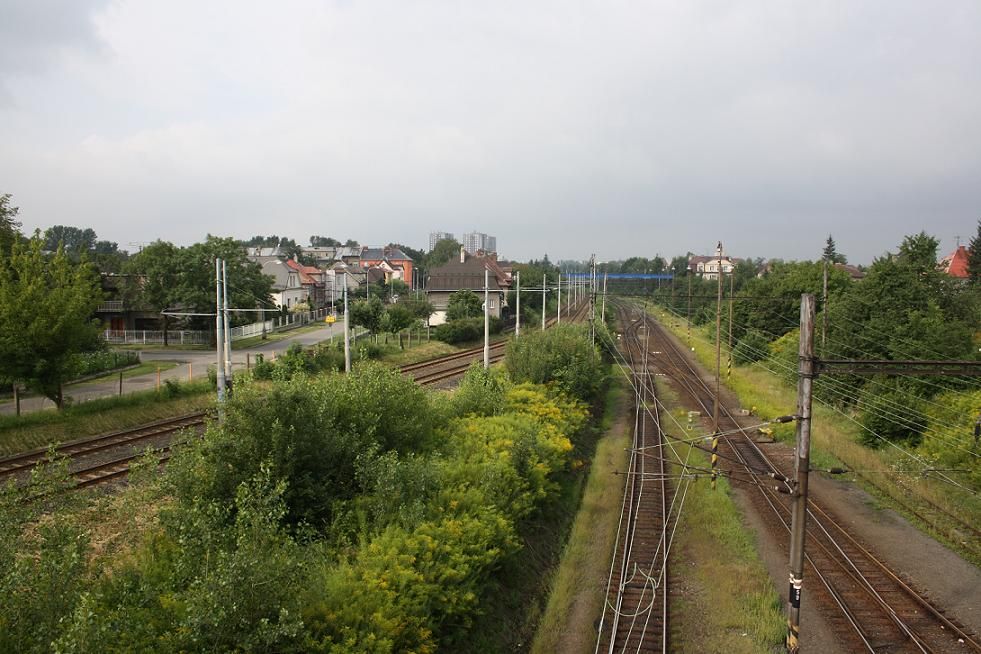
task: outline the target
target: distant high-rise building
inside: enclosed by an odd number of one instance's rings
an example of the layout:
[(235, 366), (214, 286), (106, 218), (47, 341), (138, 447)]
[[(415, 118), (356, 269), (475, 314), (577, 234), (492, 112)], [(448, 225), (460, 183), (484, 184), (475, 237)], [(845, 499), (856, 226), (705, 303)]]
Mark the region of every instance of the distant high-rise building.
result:
[(429, 249), (431, 252), (435, 247), (435, 245), (438, 241), (446, 239), (455, 239), (454, 235), (451, 233), (439, 231), (433, 231), (435, 232), (430, 232)]
[(463, 235), (462, 245), (467, 252), (473, 254), (481, 250), (488, 252), (497, 252), (496, 237), (477, 232), (471, 232)]

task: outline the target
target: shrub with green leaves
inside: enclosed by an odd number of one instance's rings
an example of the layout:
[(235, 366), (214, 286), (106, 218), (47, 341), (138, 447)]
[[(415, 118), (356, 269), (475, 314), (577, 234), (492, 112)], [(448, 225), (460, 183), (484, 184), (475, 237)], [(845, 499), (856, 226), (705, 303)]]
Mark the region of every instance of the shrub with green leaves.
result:
[[(436, 327), (432, 333), (432, 338), (451, 344), (471, 342), (483, 339), (484, 333), (484, 320), (481, 316), (477, 318), (462, 318), (449, 321)], [(488, 322), (488, 332), (493, 335), (499, 334), (503, 328), (503, 323), (499, 318), (491, 316)]]
[(510, 342), (507, 349), (506, 367), (514, 381), (556, 385), (564, 391), (581, 400), (592, 401), (601, 386), (604, 374), (600, 353), (590, 342), (588, 328), (578, 325), (560, 325), (548, 330), (528, 333)]
[(362, 489), (357, 485), (356, 458), (392, 450), (402, 453), (427, 451), (432, 447), (437, 416), (431, 409), (427, 393), (409, 379), (376, 363), (358, 366), (350, 375), (332, 374), (316, 377), (304, 376), (266, 388), (243, 383), (225, 406), (225, 422), (210, 425), (204, 440), (173, 460), (175, 493), (180, 497), (204, 497), (231, 503), (238, 485), (255, 475), (260, 464), (268, 461), (275, 479), (289, 482), (284, 495), (289, 523), (307, 522), (319, 529), (332, 520), (334, 503), (355, 497)]

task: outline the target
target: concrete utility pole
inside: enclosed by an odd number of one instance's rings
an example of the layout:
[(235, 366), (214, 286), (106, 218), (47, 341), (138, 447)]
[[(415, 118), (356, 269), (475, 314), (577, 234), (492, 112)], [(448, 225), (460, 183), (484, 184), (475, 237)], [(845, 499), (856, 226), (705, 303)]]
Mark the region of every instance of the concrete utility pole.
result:
[(729, 304), (728, 333), (728, 351), (727, 374), (727, 381), (731, 376), (731, 372), (733, 361), (733, 310), (734, 288), (734, 272), (730, 274)]
[(556, 325), (561, 323), (561, 309), (562, 305), (561, 300), (562, 296), (561, 292), (562, 276), (560, 271), (558, 278), (558, 300), (557, 321)]
[(345, 368), (345, 373), (350, 373), (351, 369), (350, 331), (348, 297), (348, 284), (347, 273), (345, 270), (344, 275), (343, 302), (344, 304), (344, 346)]
[(541, 317), (542, 323), (541, 328), (543, 332), (546, 328), (546, 317), (547, 295), (546, 297), (547, 289), (547, 273), (543, 274), (542, 295), (542, 308)]
[(484, 360), (484, 368), (486, 371), (489, 367), (489, 283), (489, 269), (485, 266), (484, 304), (484, 350), (483, 354)]
[(227, 279), (227, 268), (226, 261), (222, 260), (222, 283), (223, 305), (224, 349), (224, 362), (227, 393), (232, 393), (233, 387), (232, 362), (231, 363), (230, 347), (231, 337), (230, 332), (229, 305)]
[(589, 304), (590, 327), (591, 337), (591, 343), (595, 345), (595, 279), (596, 273), (595, 258), (595, 254), (592, 254), (590, 262), (591, 266), (589, 282), (589, 294), (588, 298)]
[(605, 326), (605, 311), (607, 288), (607, 282), (608, 272), (604, 272), (604, 277), (603, 292), (602, 301), (601, 320)]
[(517, 339), (520, 335), (520, 321), (521, 317), (520, 308), (520, 271), (516, 271), (516, 314), (515, 337)]
[(716, 488), (717, 482), (718, 448), (720, 427), (719, 426), (720, 394), (721, 337), (721, 309), (723, 281), (722, 262), (722, 245), (720, 240), (718, 248), (719, 256), (717, 270), (717, 302), (716, 337), (716, 360), (715, 383), (715, 394), (713, 406), (713, 432), (711, 462), (711, 482), (712, 490)]
[(798, 398), (796, 421), (795, 458), (795, 478), (792, 488), (792, 499), (793, 503), (791, 533), (788, 615), (788, 629), (786, 639), (786, 649), (791, 654), (799, 653), (800, 611), (804, 565), (804, 550), (807, 514), (807, 502), (812, 396), (812, 385), (815, 372), (814, 337), (815, 300), (812, 294), (803, 294), (801, 300), (800, 324)]
[(686, 320), (687, 324), (687, 345), (690, 350), (691, 348), (691, 319), (692, 281), (691, 270), (687, 270), (688, 282), (687, 316)]
[(222, 294), (221, 259), (216, 258), (215, 262), (216, 302), (216, 341), (217, 353), (216, 370), (217, 392), (219, 403), (224, 402), (225, 398), (225, 376), (223, 358), (223, 345), (224, 341), (223, 330), (222, 305)]

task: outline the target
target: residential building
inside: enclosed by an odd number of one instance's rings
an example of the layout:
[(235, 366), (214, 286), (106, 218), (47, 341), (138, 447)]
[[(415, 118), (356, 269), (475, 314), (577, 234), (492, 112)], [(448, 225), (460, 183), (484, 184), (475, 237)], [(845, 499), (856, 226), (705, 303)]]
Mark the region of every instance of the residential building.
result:
[(733, 272), (736, 261), (729, 256), (725, 254), (720, 241), (713, 256), (699, 255), (690, 257), (688, 263), (688, 268), (689, 272), (710, 280), (718, 279), (720, 270), (724, 276)]
[(435, 244), (441, 240), (448, 239), (455, 240), (454, 234), (447, 232), (438, 231), (430, 232), (429, 239), (429, 251), (435, 250)]
[(379, 267), (384, 269), (386, 273), (385, 278), (387, 283), (393, 279), (402, 281), (412, 288), (413, 284), (413, 271), (414, 261), (400, 249), (392, 246), (386, 246), (382, 248), (365, 247), (361, 253), (360, 266), (367, 268)]
[(488, 309), (491, 316), (501, 317), (503, 309), (506, 305), (506, 294), (511, 282), (504, 270), (498, 263), (494, 254), (480, 255), (469, 254), (461, 246), (460, 257), (430, 271), (426, 286), (427, 299), (433, 304), (435, 311), (428, 323), (433, 326), (445, 323), (450, 296), (459, 290), (470, 290), (481, 296), (485, 287), (485, 270), (489, 271), (487, 286), (489, 293)]
[(262, 273), (273, 278), (272, 298), (277, 307), (290, 309), (301, 303), (309, 301), (309, 289), (303, 286), (300, 279), (300, 272), (289, 265), (286, 261), (276, 258), (270, 258), (260, 262)]
[(470, 232), (463, 235), (462, 244), (465, 251), (470, 254), (476, 254), (480, 251), (489, 252), (497, 252), (496, 237), (478, 232)]
[(321, 308), (326, 305), (327, 297), (327, 281), (325, 271), (318, 268), (301, 264), (295, 260), (289, 259), (284, 263), (298, 274), (300, 286), (306, 290), (311, 308), (316, 309)]

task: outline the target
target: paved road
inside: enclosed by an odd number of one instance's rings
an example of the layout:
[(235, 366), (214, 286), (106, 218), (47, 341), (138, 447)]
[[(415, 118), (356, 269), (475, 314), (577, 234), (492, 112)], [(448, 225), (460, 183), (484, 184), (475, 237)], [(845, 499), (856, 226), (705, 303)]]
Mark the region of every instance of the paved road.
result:
[[(231, 354), (233, 370), (245, 369), (248, 357), (254, 364), (256, 353), (268, 357), (285, 352), (292, 344), (297, 343), (304, 346), (310, 346), (326, 340), (343, 338), (343, 323), (330, 324), (314, 323), (319, 327), (314, 330), (304, 330), (285, 339), (239, 350), (233, 350)], [(196, 350), (185, 351), (169, 349), (143, 351), (140, 356), (143, 362), (160, 361), (180, 361), (177, 367), (161, 372), (161, 380), (173, 379), (185, 381), (189, 378), (200, 379), (207, 375), (207, 368), (216, 364), (216, 351)], [(108, 382), (82, 383), (66, 386), (65, 395), (77, 403), (118, 394), (118, 379)], [(156, 372), (149, 374), (123, 379), (123, 393), (156, 388)], [(54, 408), (54, 403), (45, 398), (28, 397), (21, 400), (21, 413)], [(15, 409), (12, 401), (0, 403), (0, 414), (13, 414)]]

